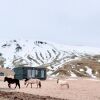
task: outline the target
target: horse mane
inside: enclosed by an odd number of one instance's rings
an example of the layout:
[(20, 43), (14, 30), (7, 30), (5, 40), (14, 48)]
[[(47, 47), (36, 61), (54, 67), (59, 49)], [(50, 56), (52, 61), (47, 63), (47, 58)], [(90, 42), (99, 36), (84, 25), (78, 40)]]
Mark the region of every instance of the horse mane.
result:
[(13, 78), (5, 77), (3, 78), (6, 79), (11, 79)]
[(6, 79), (9, 77), (4, 77)]

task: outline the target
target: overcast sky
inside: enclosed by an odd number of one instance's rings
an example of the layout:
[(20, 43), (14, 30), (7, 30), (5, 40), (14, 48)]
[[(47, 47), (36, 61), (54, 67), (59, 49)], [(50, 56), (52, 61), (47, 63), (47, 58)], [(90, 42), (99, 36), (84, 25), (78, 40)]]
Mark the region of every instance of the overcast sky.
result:
[(99, 46), (100, 48), (100, 0), (0, 0), (0, 39), (31, 39), (49, 41), (62, 44), (82, 45)]

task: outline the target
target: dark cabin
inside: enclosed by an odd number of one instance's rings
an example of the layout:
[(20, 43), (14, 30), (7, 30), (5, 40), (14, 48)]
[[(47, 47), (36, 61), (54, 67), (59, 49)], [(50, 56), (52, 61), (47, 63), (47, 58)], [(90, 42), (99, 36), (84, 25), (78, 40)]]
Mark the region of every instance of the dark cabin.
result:
[(27, 78), (36, 78), (42, 80), (46, 80), (47, 75), (46, 72), (46, 68), (42, 67), (17, 67), (13, 69), (15, 73), (14, 79), (15, 78), (21, 80)]

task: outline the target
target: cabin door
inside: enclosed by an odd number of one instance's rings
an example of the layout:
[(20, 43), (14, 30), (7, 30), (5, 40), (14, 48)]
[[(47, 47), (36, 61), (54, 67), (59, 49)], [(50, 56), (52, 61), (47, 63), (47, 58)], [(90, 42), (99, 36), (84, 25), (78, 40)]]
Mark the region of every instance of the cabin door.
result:
[(32, 70), (27, 70), (27, 78), (35, 78), (35, 70), (34, 69)]
[(45, 76), (45, 71), (43, 70), (41, 70), (41, 78), (44, 78)]

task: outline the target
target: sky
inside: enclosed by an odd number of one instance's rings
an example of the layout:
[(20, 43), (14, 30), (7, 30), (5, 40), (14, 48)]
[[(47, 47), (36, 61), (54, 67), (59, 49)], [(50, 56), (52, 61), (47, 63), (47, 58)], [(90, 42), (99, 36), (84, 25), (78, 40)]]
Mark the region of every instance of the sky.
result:
[(0, 0), (0, 40), (13, 39), (27, 39), (38, 40), (49, 41), (62, 44), (71, 45), (80, 45), (95, 46), (100, 47), (100, 0)]

